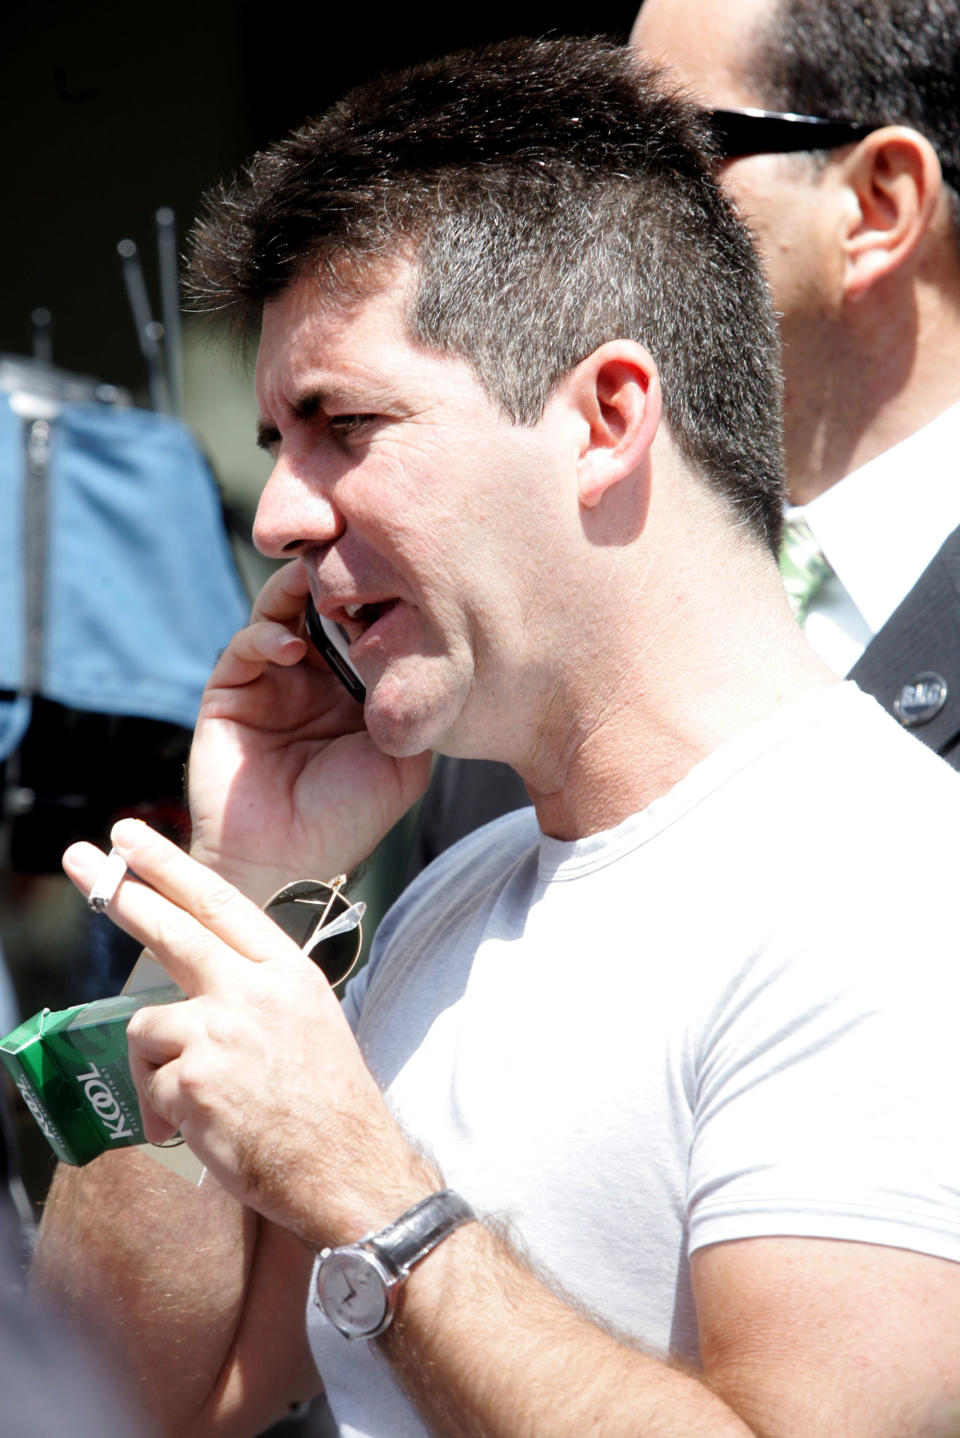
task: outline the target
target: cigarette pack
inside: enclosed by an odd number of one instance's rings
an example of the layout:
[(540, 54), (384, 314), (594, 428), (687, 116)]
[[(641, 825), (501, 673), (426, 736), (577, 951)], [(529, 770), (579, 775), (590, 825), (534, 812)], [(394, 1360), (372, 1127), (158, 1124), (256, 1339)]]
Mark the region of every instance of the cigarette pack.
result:
[(26, 1104), (59, 1159), (80, 1167), (108, 1149), (145, 1143), (136, 1091), (129, 1068), (126, 1033), (128, 1020), (138, 1008), (180, 1000), (185, 996), (177, 986), (168, 983), (161, 987), (105, 999), (57, 1011), (43, 1010), (0, 1040), (0, 1057), (12, 1076)]

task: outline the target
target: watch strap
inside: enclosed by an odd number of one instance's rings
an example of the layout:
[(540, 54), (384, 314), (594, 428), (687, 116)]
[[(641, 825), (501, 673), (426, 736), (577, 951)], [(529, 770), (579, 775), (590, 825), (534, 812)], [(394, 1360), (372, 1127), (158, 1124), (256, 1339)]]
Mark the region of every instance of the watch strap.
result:
[(445, 1189), (431, 1195), (411, 1208), (397, 1220), (367, 1238), (364, 1242), (370, 1246), (392, 1266), (401, 1272), (406, 1272), (460, 1226), (475, 1219), (475, 1214), (467, 1201), (451, 1189)]

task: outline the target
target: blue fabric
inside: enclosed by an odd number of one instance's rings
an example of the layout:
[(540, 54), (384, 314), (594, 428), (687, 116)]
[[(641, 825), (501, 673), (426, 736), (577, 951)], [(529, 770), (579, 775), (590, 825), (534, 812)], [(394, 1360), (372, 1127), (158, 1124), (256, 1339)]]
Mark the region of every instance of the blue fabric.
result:
[(21, 422), (11, 409), (6, 395), (0, 395), (0, 688), (17, 689), (25, 660), (23, 648), (25, 623), (23, 578), (24, 524), (23, 494), (25, 473), (25, 456)]
[[(145, 411), (86, 404), (65, 405), (54, 423), (49, 481), (43, 696), (71, 708), (156, 719), (193, 727), (204, 685), (219, 652), (248, 618), (249, 602), (235, 568), (211, 471), (188, 430), (175, 419)], [(24, 678), (23, 426), (0, 395), (0, 614), (0, 689), (19, 691)], [(3, 731), (16, 735), (21, 723), (0, 714), (0, 757), (4, 754)]]

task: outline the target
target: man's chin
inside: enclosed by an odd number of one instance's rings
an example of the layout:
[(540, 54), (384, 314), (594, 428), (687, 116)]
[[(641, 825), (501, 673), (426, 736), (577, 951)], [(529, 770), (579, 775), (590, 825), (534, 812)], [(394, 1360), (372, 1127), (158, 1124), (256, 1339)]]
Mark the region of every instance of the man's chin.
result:
[(396, 674), (387, 673), (368, 689), (364, 713), (366, 726), (375, 745), (384, 753), (397, 758), (414, 756), (428, 750), (441, 750), (459, 715), (460, 705), (452, 699), (450, 692), (424, 693), (423, 687), (401, 682)]

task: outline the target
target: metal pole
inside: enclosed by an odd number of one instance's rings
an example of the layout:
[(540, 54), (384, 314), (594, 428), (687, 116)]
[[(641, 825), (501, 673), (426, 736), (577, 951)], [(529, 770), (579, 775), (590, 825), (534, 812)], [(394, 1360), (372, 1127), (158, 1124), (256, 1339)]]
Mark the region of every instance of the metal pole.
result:
[(116, 247), (122, 263), (123, 274), (139, 344), (146, 368), (151, 408), (164, 413), (170, 413), (170, 401), (161, 348), (162, 327), (153, 319), (136, 243), (130, 239), (123, 239)]
[(35, 360), (46, 365), (52, 365), (53, 361), (52, 334), (52, 314), (48, 307), (37, 307), (32, 313), (32, 355)]
[(178, 417), (183, 418), (184, 386), (182, 335), (178, 275), (178, 262), (174, 211), (167, 206), (156, 211), (157, 240), (161, 296), (161, 307), (165, 338), (166, 372), (172, 412)]

